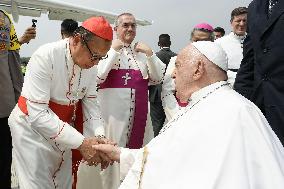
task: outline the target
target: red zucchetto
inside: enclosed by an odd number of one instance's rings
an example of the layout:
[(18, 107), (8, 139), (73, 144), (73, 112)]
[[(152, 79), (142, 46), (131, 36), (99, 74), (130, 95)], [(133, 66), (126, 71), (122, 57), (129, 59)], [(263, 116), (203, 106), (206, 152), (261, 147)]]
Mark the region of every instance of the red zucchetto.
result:
[(109, 40), (111, 41), (113, 38), (113, 31), (111, 26), (107, 20), (103, 17), (102, 16), (98, 17), (93, 17), (89, 18), (82, 23), (82, 27), (83, 27), (87, 30), (100, 37), (104, 39)]

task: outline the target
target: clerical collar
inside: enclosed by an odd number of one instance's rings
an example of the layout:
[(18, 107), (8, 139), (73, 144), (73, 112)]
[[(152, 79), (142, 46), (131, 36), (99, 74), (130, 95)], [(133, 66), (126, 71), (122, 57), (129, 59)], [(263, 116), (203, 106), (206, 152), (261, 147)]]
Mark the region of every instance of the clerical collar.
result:
[(124, 44), (123, 47), (126, 48), (131, 48), (131, 44)]
[(242, 42), (246, 37), (247, 34), (245, 32), (245, 35), (241, 35), (243, 36), (238, 35), (233, 32), (231, 32), (230, 35), (231, 35), (236, 39)]
[(135, 43), (133, 42), (129, 44), (125, 43), (123, 45), (124, 48), (127, 48), (134, 49), (134, 47), (136, 43), (135, 41)]
[(161, 47), (161, 49), (170, 49), (170, 47)]
[(215, 89), (225, 85), (229, 83), (226, 81), (220, 81), (215, 83), (214, 83), (203, 88), (195, 92), (191, 95), (190, 101), (190, 105), (195, 103), (199, 101), (202, 98), (208, 94), (210, 94), (210, 92), (215, 90)]

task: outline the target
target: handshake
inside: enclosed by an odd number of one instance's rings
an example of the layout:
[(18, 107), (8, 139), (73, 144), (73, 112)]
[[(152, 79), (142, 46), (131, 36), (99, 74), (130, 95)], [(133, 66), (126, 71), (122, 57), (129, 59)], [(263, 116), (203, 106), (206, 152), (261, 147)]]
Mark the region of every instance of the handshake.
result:
[(83, 142), (79, 147), (78, 149), (83, 157), (83, 161), (86, 161), (89, 166), (91, 166), (101, 164), (101, 168), (102, 170), (107, 168), (110, 164), (112, 165), (114, 161), (115, 161), (119, 162), (120, 156), (120, 148), (113, 142), (105, 138), (97, 137), (94, 137), (90, 138), (85, 138)]

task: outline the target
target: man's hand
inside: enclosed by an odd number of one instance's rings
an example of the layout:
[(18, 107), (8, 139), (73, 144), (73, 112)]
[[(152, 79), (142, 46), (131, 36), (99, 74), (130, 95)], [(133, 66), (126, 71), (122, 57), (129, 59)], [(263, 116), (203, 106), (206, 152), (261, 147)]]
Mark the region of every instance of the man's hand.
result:
[(114, 39), (112, 42), (112, 48), (116, 51), (118, 52), (123, 46), (124, 45), (122, 41), (118, 39)]
[(99, 144), (103, 144), (116, 145), (116, 143), (112, 141), (105, 138), (102, 138), (94, 137), (92, 138), (86, 138), (78, 149), (82, 155), (84, 161), (87, 161), (87, 164), (90, 166), (101, 164), (101, 168), (102, 170), (108, 167), (110, 165), (108, 164), (113, 164), (113, 160), (111, 159), (106, 155), (104, 153), (98, 152), (93, 148), (93, 146)]
[(136, 52), (140, 52), (146, 54), (147, 57), (149, 57), (153, 55), (153, 52), (151, 48), (147, 45), (143, 43), (139, 42), (138, 42), (134, 45), (134, 49)]
[(36, 28), (34, 27), (28, 27), (25, 31), (23, 35), (19, 38), (19, 42), (21, 45), (25, 43), (28, 43), (31, 39), (35, 39), (36, 35)]
[(98, 138), (85, 138), (83, 142), (79, 147), (78, 149), (83, 157), (83, 160), (87, 161), (88, 163), (93, 165), (97, 164), (101, 162), (101, 159), (96, 154), (96, 150), (95, 150), (91, 147), (96, 144), (98, 144), (97, 139)]
[[(109, 158), (108, 156), (101, 152), (97, 152), (99, 151), (96, 152), (101, 161), (101, 170), (107, 169), (106, 168), (110, 165), (112, 165), (114, 161)], [(98, 138), (97, 142), (100, 144), (105, 144), (116, 145), (118, 144), (108, 139), (101, 137), (99, 138)], [(93, 160), (92, 158), (91, 162), (94, 161), (95, 161), (95, 159)], [(96, 158), (95, 156), (94, 158)]]
[(111, 141), (111, 140), (104, 137), (95, 137), (97, 138), (97, 142), (100, 144), (106, 144), (117, 145), (117, 143), (113, 141)]
[(98, 145), (93, 145), (93, 148), (97, 151), (104, 154), (105, 156), (105, 158), (109, 158), (110, 160), (119, 162), (120, 160), (120, 148), (117, 146), (115, 146), (111, 144), (96, 144)]

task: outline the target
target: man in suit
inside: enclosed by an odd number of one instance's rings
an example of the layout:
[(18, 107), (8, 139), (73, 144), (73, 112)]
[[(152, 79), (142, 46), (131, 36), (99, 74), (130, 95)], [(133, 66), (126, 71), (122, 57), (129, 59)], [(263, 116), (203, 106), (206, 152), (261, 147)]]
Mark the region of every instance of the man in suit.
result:
[[(154, 136), (158, 135), (160, 130), (163, 126), (166, 117), (163, 108), (161, 98), (162, 84), (157, 84), (159, 85), (155, 85), (149, 86), (149, 92), (150, 110), (150, 114), (152, 122), (154, 132)], [(159, 46), (161, 50), (156, 53), (157, 57), (167, 66), (171, 58), (172, 57), (176, 56), (176, 53), (172, 52), (170, 48), (171, 44), (170, 37), (168, 34), (161, 34), (159, 37), (158, 46)]]
[(283, 33), (284, 29), (284, 1), (262, 0), (253, 0), (248, 9), (248, 35), (244, 42), (244, 47), (243, 51), (244, 57), (237, 75), (234, 87), (240, 93), (256, 104), (262, 111), (274, 131), (282, 143), (284, 145), (284, 62), (284, 37)]

